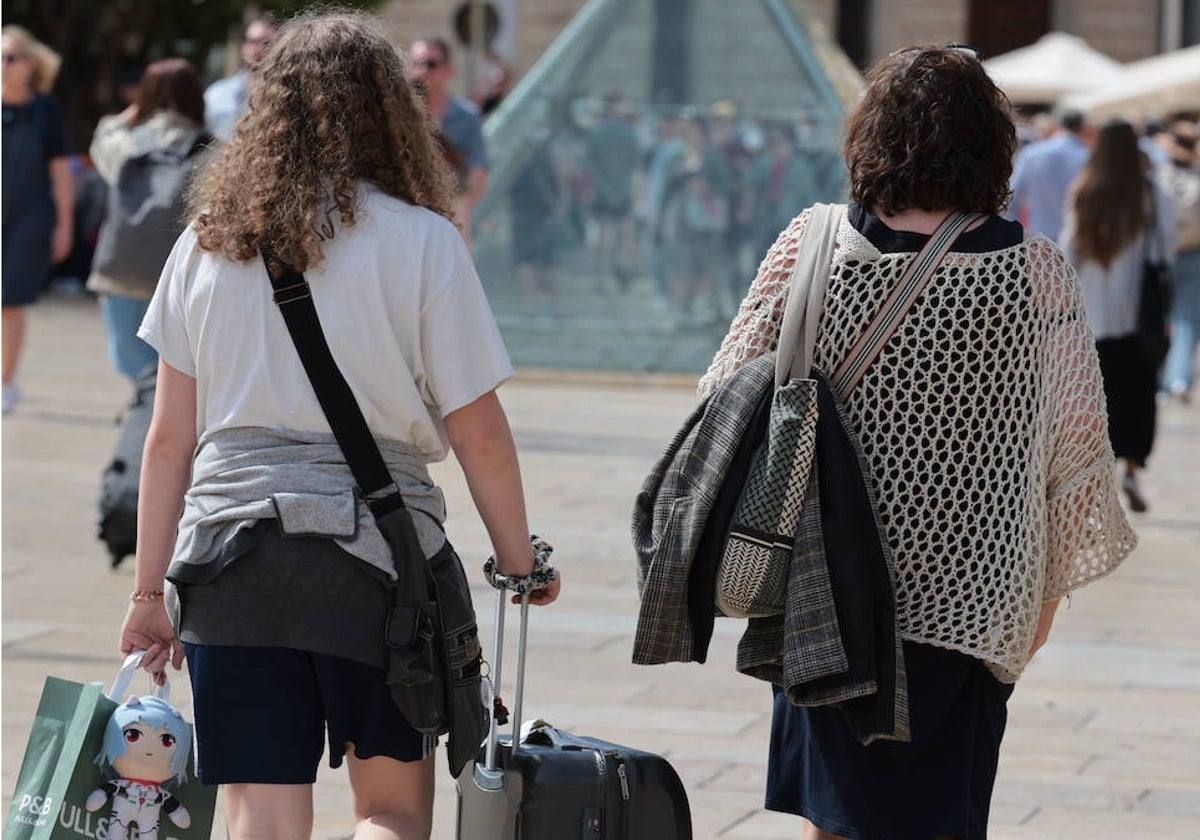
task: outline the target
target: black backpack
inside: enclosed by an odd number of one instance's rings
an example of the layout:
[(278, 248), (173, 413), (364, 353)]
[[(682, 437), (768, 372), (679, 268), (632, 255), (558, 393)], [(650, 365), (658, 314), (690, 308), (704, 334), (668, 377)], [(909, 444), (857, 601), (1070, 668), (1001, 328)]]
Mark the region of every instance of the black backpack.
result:
[(153, 291), (169, 254), (185, 226), (185, 189), (191, 174), (196, 154), (211, 138), (202, 132), (187, 151), (160, 147), (149, 148), (126, 159), (120, 166), (115, 184), (110, 185), (105, 219), (100, 231), (92, 265), (94, 270), (116, 281)]

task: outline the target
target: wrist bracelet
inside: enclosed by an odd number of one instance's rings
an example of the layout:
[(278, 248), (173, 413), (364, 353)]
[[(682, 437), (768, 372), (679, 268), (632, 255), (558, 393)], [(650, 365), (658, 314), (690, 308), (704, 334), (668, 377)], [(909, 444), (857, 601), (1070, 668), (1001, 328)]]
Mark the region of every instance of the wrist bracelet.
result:
[(154, 590), (136, 589), (130, 595), (130, 601), (136, 603), (144, 603), (163, 600), (164, 595), (163, 590), (159, 589)]
[(484, 574), (489, 584), (497, 589), (506, 589), (520, 595), (545, 588), (558, 577), (557, 569), (548, 561), (553, 549), (547, 542), (532, 534), (530, 540), (534, 556), (534, 568), (530, 574), (522, 576), (507, 575), (497, 571), (494, 556), (488, 558), (483, 567)]

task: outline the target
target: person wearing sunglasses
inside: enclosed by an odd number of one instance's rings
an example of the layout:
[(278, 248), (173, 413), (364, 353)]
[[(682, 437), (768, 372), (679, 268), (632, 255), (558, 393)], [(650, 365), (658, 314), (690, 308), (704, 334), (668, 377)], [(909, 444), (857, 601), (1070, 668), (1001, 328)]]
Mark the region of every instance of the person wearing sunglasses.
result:
[(249, 86), (253, 79), (253, 73), (276, 36), (277, 30), (274, 21), (267, 16), (252, 21), (246, 26), (240, 48), (240, 69), (233, 75), (216, 81), (205, 90), (204, 99), (207, 129), (218, 141), (227, 141), (232, 137), (237, 121), (245, 113)]
[(439, 128), (443, 140), (449, 147), (446, 156), (458, 173), (458, 194), (455, 201), (455, 220), (460, 226), (467, 241), (471, 243), (471, 213), (486, 188), (489, 162), (482, 130), (482, 120), (479, 109), (471, 101), (450, 92), (449, 85), (454, 73), (450, 46), (443, 38), (432, 36), (414, 40), (410, 50), (410, 76), (417, 89), (424, 94), (429, 115), (434, 125)]
[(2, 359), (3, 376), (2, 409), (5, 416), (14, 410), (20, 397), (15, 378), (26, 329), (26, 308), (37, 300), (53, 264), (63, 261), (70, 252), (73, 238), (74, 186), (69, 164), (69, 143), (65, 117), (56, 99), (48, 95), (60, 65), (59, 57), (22, 27), (7, 24), (1, 32), (3, 127), (2, 132), (3, 252)]
[[(873, 480), (882, 531), (891, 549), (897, 626), (907, 675), (908, 731), (863, 744), (840, 708), (795, 706), (776, 688), (768, 764), (766, 808), (803, 817), (805, 839), (984, 838), (1012, 687), (1047, 637), (1060, 598), (1115, 568), (1137, 544), (1116, 495), (1102, 381), (1078, 278), (1054, 242), (998, 215), (1006, 204), (1016, 136), (1009, 103), (971, 51), (956, 47), (917, 47), (892, 54), (869, 71), (865, 95), (847, 117), (843, 153), (850, 179), (850, 203), (840, 223), (816, 338), (813, 367), (835, 372), (928, 241), (954, 210), (979, 215), (957, 238), (843, 406), (862, 443), (862, 460)], [(803, 211), (779, 234), (700, 387), (707, 394), (734, 369), (778, 346), (790, 279), (810, 211)]]

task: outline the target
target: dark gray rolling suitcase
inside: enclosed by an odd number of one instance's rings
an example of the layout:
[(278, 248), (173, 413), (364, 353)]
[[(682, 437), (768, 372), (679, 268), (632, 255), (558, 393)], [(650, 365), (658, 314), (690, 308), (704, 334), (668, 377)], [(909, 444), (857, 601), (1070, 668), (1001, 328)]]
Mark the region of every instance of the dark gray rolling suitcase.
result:
[(150, 366), (140, 374), (135, 384), (134, 394), (121, 420), (114, 455), (103, 472), (99, 508), (98, 537), (105, 542), (109, 552), (111, 567), (116, 568), (126, 556), (135, 553), (138, 492), (143, 451), (152, 415), (156, 389), (157, 366)]
[[(512, 719), (513, 737), (501, 742), (494, 718), (487, 741), (476, 760), (466, 766), (456, 781), (458, 794), (457, 831), (458, 840), (692, 840), (689, 804), (684, 788), (674, 768), (661, 756), (544, 726), (535, 728), (513, 748), (521, 721), (528, 611), (527, 598), (521, 605), (516, 687)], [(497, 600), (492, 677), (499, 686), (506, 592), (500, 591)]]

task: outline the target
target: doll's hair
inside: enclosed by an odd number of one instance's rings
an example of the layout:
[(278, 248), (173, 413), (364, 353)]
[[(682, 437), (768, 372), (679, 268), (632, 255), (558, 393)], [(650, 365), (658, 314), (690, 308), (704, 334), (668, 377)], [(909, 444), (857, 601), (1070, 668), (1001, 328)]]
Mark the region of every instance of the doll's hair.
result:
[(123, 756), (127, 747), (124, 736), (125, 729), (134, 724), (140, 723), (153, 729), (165, 728), (176, 740), (176, 747), (170, 766), (172, 778), (162, 785), (187, 782), (187, 762), (191, 745), (191, 735), (188, 725), (179, 712), (163, 699), (155, 696), (139, 697), (131, 697), (114, 711), (106, 726), (102, 747), (96, 761), (106, 773), (116, 773), (111, 762)]

